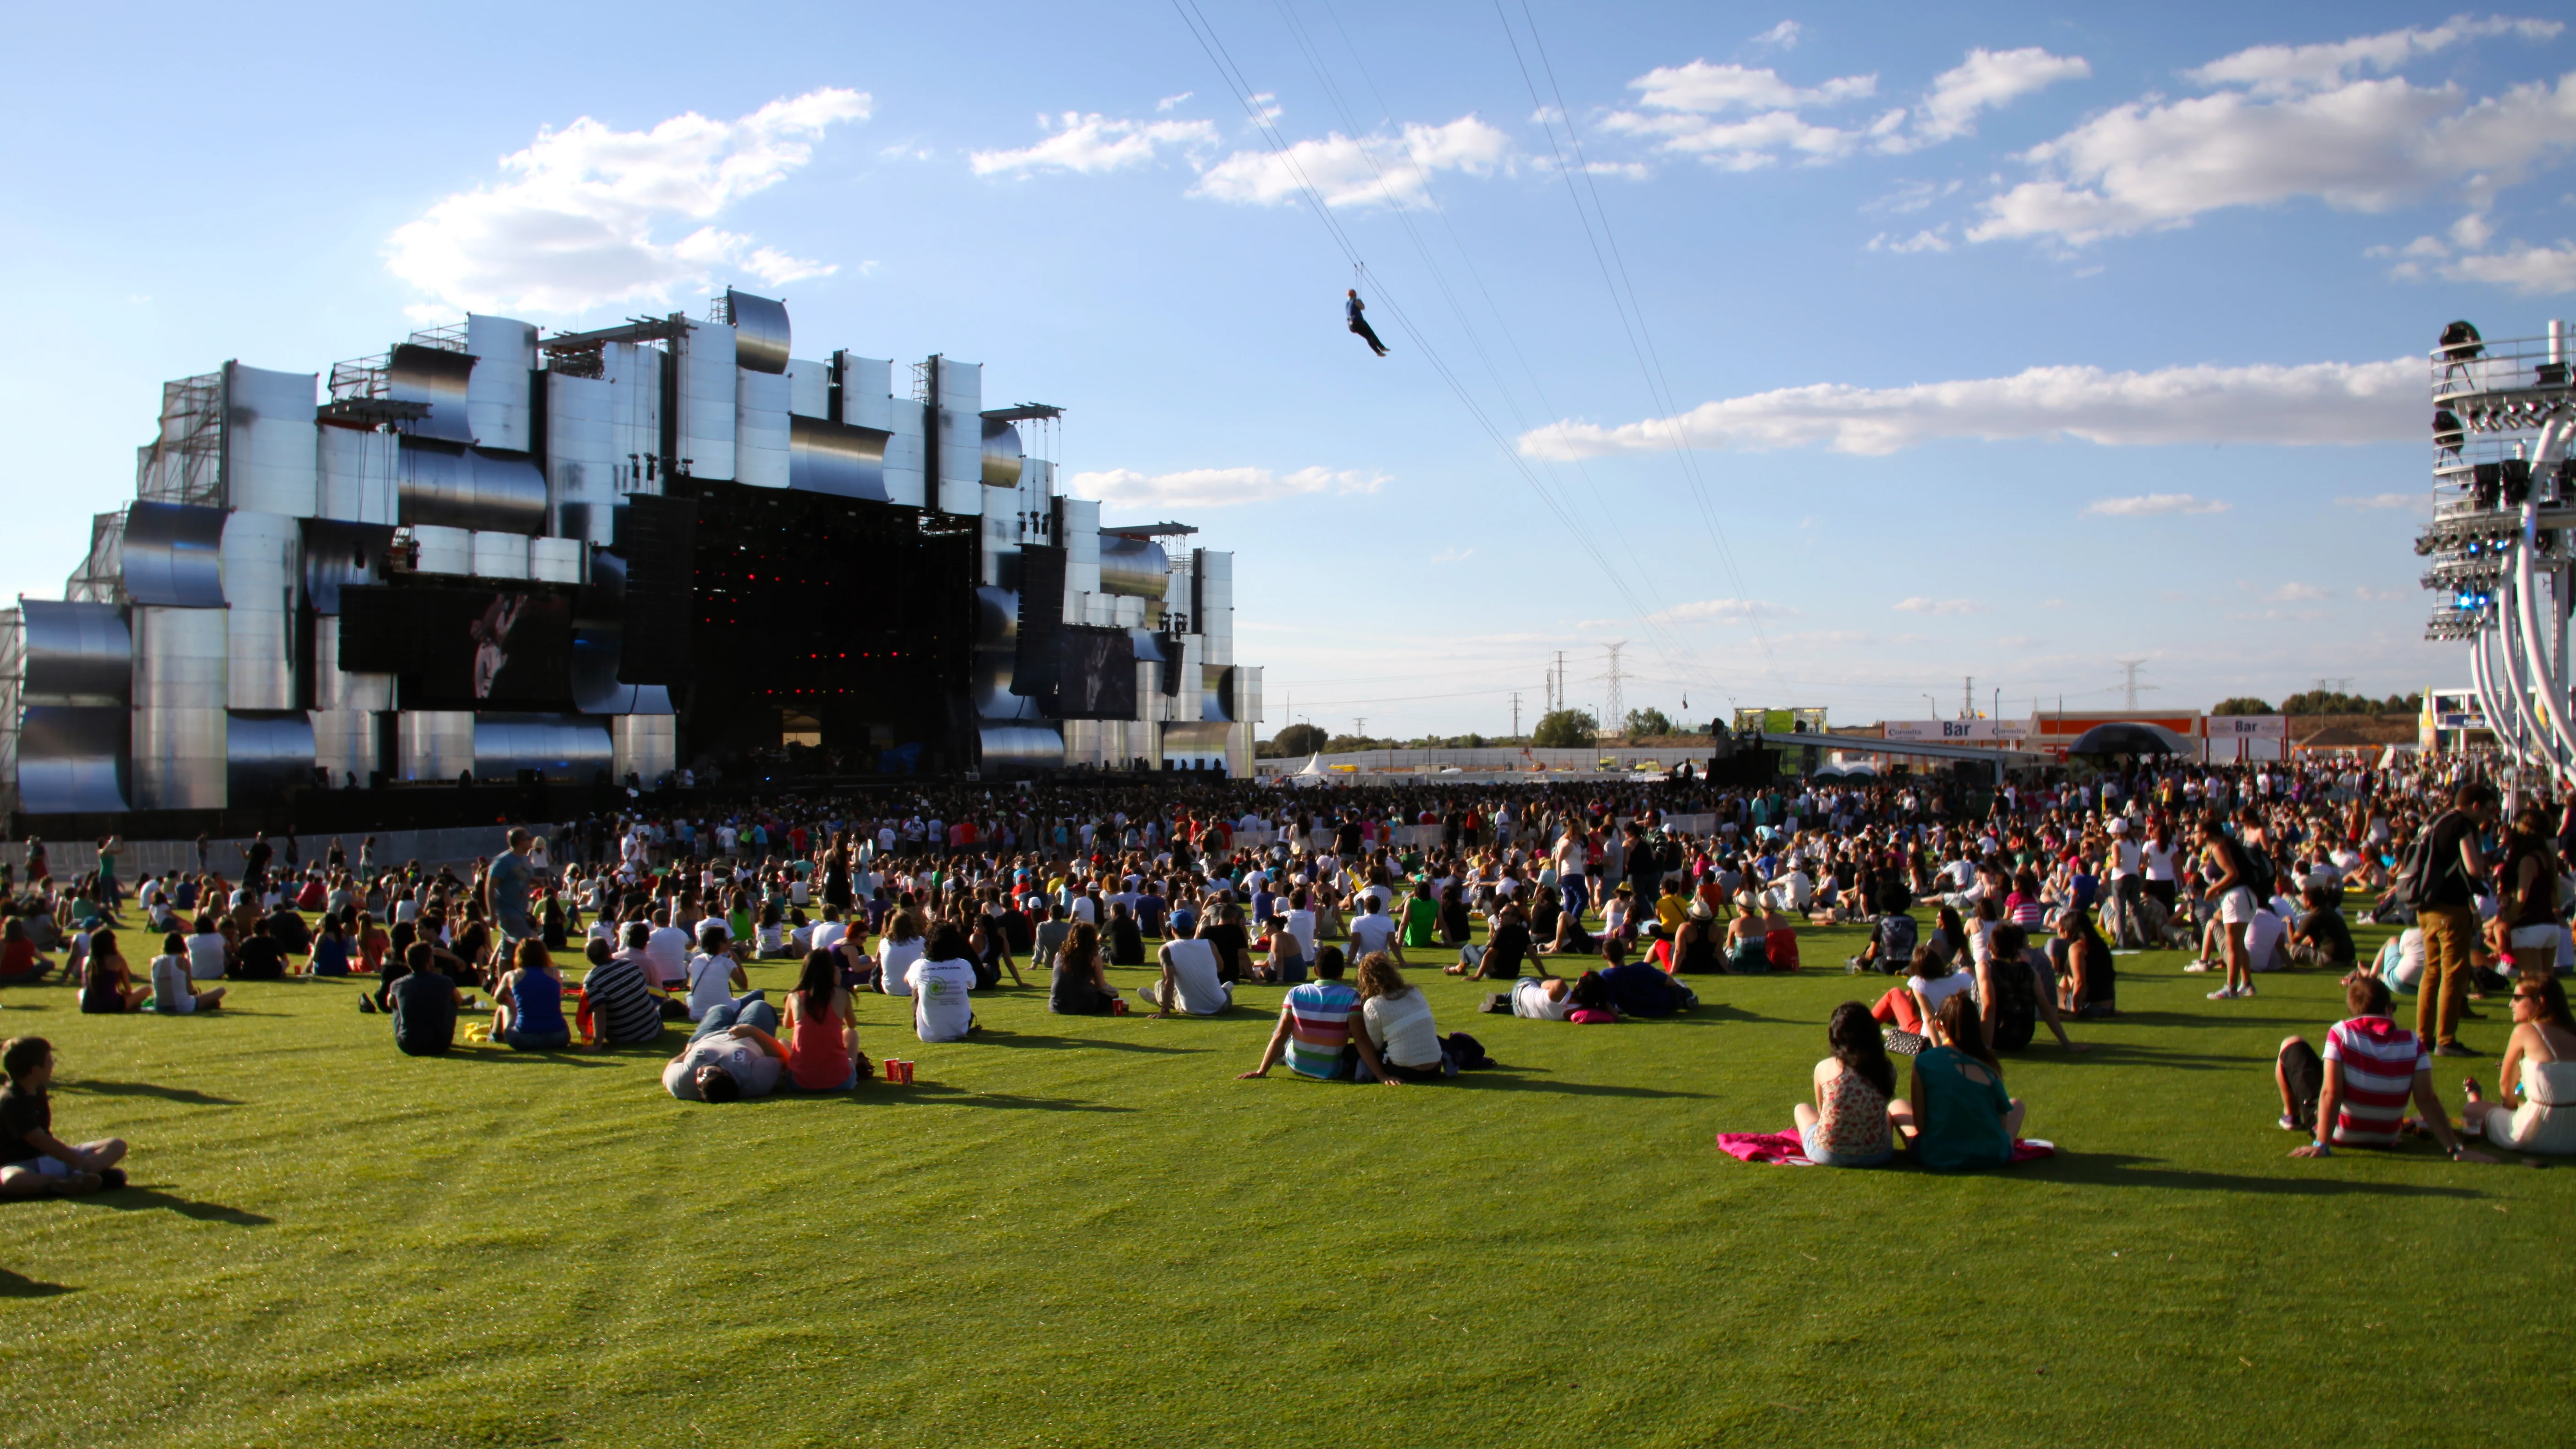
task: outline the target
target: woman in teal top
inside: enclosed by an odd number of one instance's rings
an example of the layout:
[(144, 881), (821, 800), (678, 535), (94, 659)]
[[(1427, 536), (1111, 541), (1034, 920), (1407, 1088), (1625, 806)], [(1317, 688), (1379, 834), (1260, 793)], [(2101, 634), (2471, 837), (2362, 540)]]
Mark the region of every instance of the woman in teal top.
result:
[(2006, 1094), (1999, 1064), (1984, 1043), (1978, 1007), (1968, 992), (1960, 992), (1941, 1002), (1932, 1024), (1933, 1045), (1914, 1058), (1910, 1100), (1891, 1104), (1891, 1120), (1906, 1134), (1922, 1166), (1945, 1170), (2007, 1165), (2027, 1106)]

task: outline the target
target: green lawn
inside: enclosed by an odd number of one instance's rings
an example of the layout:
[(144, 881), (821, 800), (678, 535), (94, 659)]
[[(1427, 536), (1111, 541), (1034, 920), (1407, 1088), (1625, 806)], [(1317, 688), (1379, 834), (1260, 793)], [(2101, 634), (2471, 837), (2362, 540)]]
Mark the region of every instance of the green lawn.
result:
[[(2211, 1004), (2178, 955), (2121, 957), (2123, 1019), (2081, 1028), (2090, 1057), (2037, 1046), (2006, 1070), (2059, 1159), (1978, 1177), (1741, 1166), (1710, 1147), (1712, 1132), (1785, 1128), (1834, 1003), (1886, 983), (1842, 976), (1850, 931), (1807, 933), (1807, 975), (1698, 982), (1709, 1004), (1691, 1019), (1590, 1029), (1474, 1014), (1475, 987), (1427, 975), (1442, 1029), (1473, 1031), (1507, 1067), (1435, 1088), (1245, 1081), (1281, 993), (1256, 986), (1227, 1020), (1057, 1019), (1036, 987), (982, 1003), (988, 1036), (948, 1047), (910, 1043), (902, 1002), (862, 998), (867, 1051), (916, 1057), (920, 1085), (714, 1107), (677, 1104), (658, 1089), (659, 1052), (401, 1058), (348, 983), (248, 984), (210, 1018), (83, 1018), (65, 987), (0, 994), (0, 1029), (56, 1041), (62, 1134), (130, 1137), (135, 1189), (91, 1199), (3, 1205), (8, 1444), (1175, 1444), (2217, 1444), (2549, 1442), (2571, 1406), (2569, 1218), (2576, 1172), (2452, 1165), (2430, 1149), (2290, 1161), (2269, 1070), (2279, 1037), (2333, 1021), (2340, 992), (2319, 973), (2266, 977), (2255, 1001)], [(2504, 1041), (2501, 1000), (2465, 1036), (2490, 1053)]]

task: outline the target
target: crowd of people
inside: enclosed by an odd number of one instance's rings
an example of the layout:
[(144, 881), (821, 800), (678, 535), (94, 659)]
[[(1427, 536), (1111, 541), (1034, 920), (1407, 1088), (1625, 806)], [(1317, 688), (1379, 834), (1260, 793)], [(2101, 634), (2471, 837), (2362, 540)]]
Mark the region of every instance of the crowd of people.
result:
[[(1232, 1011), (1244, 983), (1287, 987), (1270, 1041), (1248, 1075), (1431, 1084), (1492, 1062), (1473, 1036), (1439, 1030), (1414, 970), (1492, 983), (1478, 1010), (1591, 1026), (1688, 1013), (1719, 976), (1811, 971), (1801, 934), (1829, 924), (1866, 930), (1844, 971), (1896, 979), (1836, 1009), (1797, 1127), (1814, 1162), (1864, 1165), (1903, 1148), (1939, 1168), (2006, 1160), (2026, 1109), (2004, 1089), (2004, 1061), (2048, 1032), (2058, 1051), (2086, 1050), (2070, 1031), (2118, 1015), (2118, 954), (2145, 947), (2195, 949), (2218, 1009), (2253, 996), (2266, 972), (2319, 967), (2347, 978), (2351, 1013), (2316, 1052), (2295, 1036), (2280, 1052), (2281, 1123), (2320, 1152), (2419, 1132), (2474, 1157), (2427, 1084), (2432, 1056), (2460, 1056), (2471, 1003), (2510, 989), (2515, 1023), (2493, 1098), (2469, 1084), (2460, 1120), (2490, 1144), (2528, 1153), (2569, 1149), (2553, 1110), (2576, 1076), (2576, 1037), (2557, 976), (2576, 964), (2566, 921), (2576, 898), (2576, 813), (2522, 800), (2508, 818), (2493, 787), (2456, 765), (2396, 772), (2343, 764), (2212, 766), (2152, 762), (1977, 788), (1954, 776), (1729, 787), (1702, 781), (1293, 789), (1238, 783), (1074, 784), (758, 802), (718, 814), (586, 819), (541, 839), (522, 829), (465, 871), (378, 860), (372, 836), (306, 861), (256, 838), (231, 878), (208, 861), (134, 883), (130, 904), (162, 948), (138, 976), (115, 945), (129, 906), (111, 838), (92, 869), (59, 884), (36, 847), (0, 911), (0, 983), (69, 979), (85, 1012), (220, 1013), (232, 981), (359, 977), (358, 1010), (388, 1015), (399, 1051), (434, 1056), (466, 1042), (522, 1052), (650, 1046), (679, 1024), (690, 1037), (661, 1073), (671, 1096), (701, 1102), (852, 1088), (875, 1072), (858, 1042), (857, 993), (906, 998), (918, 1040), (953, 1043), (978, 1033), (977, 996), (1038, 975), (1054, 1012), (1213, 1016)], [(8, 1192), (104, 1180), (104, 1147), (69, 1148), (0, 1109)], [(794, 964), (797, 984), (773, 1003), (745, 968), (762, 959)], [(2357, 955), (2353, 917), (2404, 928), (2375, 959)], [(1146, 984), (1122, 995), (1107, 968), (1151, 968)], [(2405, 992), (2417, 994), (2412, 1032), (2390, 1013)]]

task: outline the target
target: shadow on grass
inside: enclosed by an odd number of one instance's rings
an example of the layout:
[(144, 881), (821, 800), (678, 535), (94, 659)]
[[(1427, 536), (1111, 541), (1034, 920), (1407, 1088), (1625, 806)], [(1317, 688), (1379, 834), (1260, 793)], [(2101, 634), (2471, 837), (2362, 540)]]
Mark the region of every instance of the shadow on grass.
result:
[(238, 1099), (224, 1098), (190, 1088), (170, 1087), (150, 1083), (91, 1080), (73, 1080), (58, 1084), (56, 1089), (65, 1093), (120, 1097), (149, 1097), (190, 1105), (242, 1105)]
[(2091, 1040), (2088, 1053), (2069, 1054), (2035, 1040), (2032, 1046), (2017, 1054), (2017, 1060), (2075, 1063), (2087, 1061), (2125, 1065), (2148, 1065), (2186, 1070), (2238, 1070), (2272, 1061), (2271, 1057), (2259, 1055), (2218, 1055), (2170, 1051), (2132, 1044)]
[[(2488, 1195), (2471, 1188), (2362, 1181), (2336, 1177), (2289, 1175), (2269, 1177), (2151, 1166), (2164, 1160), (2114, 1153), (2063, 1154), (2028, 1166), (2029, 1170), (2003, 1174), (2056, 1183), (2306, 1196), (2372, 1195), (2376, 1196), (2481, 1199)], [(2403, 1162), (2407, 1154), (2372, 1154), (2372, 1158)]]
[(1621, 1024), (1713, 1025), (1731, 1023), (1814, 1024), (1796, 1019), (1762, 1015), (1733, 1004), (1702, 1001), (1698, 1006), (1672, 1017), (1625, 1021)]
[(878, 1106), (944, 1105), (996, 1109), (1064, 1112), (1133, 1113), (1136, 1108), (1071, 1099), (1041, 1097), (1010, 1093), (981, 1093), (937, 1083), (915, 1083), (866, 1093), (852, 1092), (844, 1098), (853, 1105)]
[[(615, 1053), (593, 1053), (584, 1048), (572, 1047), (533, 1050), (493, 1049), (482, 1043), (459, 1043), (444, 1055), (447, 1060), (476, 1063), (514, 1062), (521, 1063), (546, 1063), (591, 1069), (614, 1065)], [(649, 1044), (638, 1044), (639, 1049), (625, 1054), (630, 1057), (649, 1054)]]
[(1045, 1050), (1073, 1050), (1096, 1048), (1112, 1051), (1151, 1054), (1202, 1054), (1208, 1049), (1172, 1047), (1105, 1039), (1077, 1038), (986, 1028), (968, 1037), (968, 1042)]
[(2112, 1025), (2134, 1025), (2160, 1027), (2277, 1028), (2293, 1031), (2305, 1026), (2321, 1034), (2324, 1027), (2308, 1017), (2282, 1018), (2192, 1013), (2122, 1010), (2116, 1017), (2090, 1019)]
[(111, 1208), (121, 1212), (165, 1210), (199, 1221), (220, 1222), (238, 1226), (261, 1226), (273, 1224), (275, 1220), (267, 1216), (219, 1204), (198, 1201), (168, 1193), (153, 1187), (130, 1185), (124, 1189), (56, 1199), (80, 1205)]
[(1515, 1074), (1519, 1069), (1505, 1067), (1463, 1073), (1443, 1085), (1491, 1090), (1526, 1091), (1566, 1095), (1657, 1099), (1707, 1099), (1711, 1094), (1695, 1092), (1597, 1083), (1535, 1081)]
[(71, 1287), (29, 1279), (16, 1273), (0, 1268), (0, 1299), (37, 1298), (55, 1296), (77, 1291)]

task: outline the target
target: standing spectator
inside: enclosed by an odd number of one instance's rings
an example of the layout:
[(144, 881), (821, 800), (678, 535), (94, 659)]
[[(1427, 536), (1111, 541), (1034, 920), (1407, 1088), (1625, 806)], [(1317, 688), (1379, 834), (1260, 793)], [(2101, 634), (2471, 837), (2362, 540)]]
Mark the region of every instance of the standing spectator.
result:
[(533, 836), (525, 828), (513, 827), (505, 834), (506, 850), (492, 861), (485, 878), (486, 910), (506, 940), (513, 943), (538, 934), (527, 909), (534, 874), (528, 855)]
[(2467, 990), (2470, 956), (2476, 942), (2478, 915), (2473, 906), (2473, 882), (2485, 876), (2488, 865), (2478, 843), (2478, 831), (2495, 820), (2498, 796), (2492, 786), (2470, 781), (2457, 787), (2453, 807), (2425, 827), (2423, 873), (2414, 903), (2425, 946), (2425, 968), (2418, 999), (2415, 1037), (2432, 1039), (2434, 1056), (2467, 1056), (2475, 1054), (2457, 1041), (2457, 1026)]

